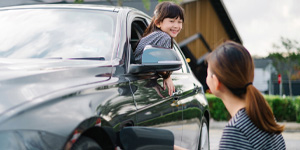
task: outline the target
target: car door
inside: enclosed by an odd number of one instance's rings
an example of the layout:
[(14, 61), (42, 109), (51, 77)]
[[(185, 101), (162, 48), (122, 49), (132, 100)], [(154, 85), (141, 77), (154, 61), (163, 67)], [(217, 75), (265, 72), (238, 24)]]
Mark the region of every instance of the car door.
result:
[[(96, 106), (97, 114), (98, 114), (108, 122), (109, 126), (111, 126), (117, 131), (121, 130), (123, 127), (128, 126), (134, 126), (136, 123), (136, 118), (135, 114), (136, 108), (135, 104), (133, 100), (132, 94), (135, 90), (137, 88), (130, 84), (128, 80), (124, 79), (123, 80), (121, 76), (117, 79), (119, 80), (117, 84), (113, 85), (96, 88), (97, 92), (97, 93), (102, 94), (99, 92), (106, 93), (105, 95), (96, 99), (92, 101), (91, 105)], [(102, 100), (100, 104), (98, 106), (96, 102), (101, 98)]]
[(176, 92), (171, 96), (168, 95), (168, 90), (163, 90), (159, 88), (163, 85), (163, 79), (155, 76), (147, 75), (151, 77), (144, 76), (145, 79), (137, 81), (133, 83), (139, 87), (139, 90), (135, 93), (134, 98), (137, 104), (138, 111), (137, 112), (137, 119), (138, 125), (145, 126), (158, 127), (166, 129), (172, 131), (175, 137), (175, 145), (176, 145), (190, 149), (197, 149), (198, 143), (199, 143), (201, 119), (202, 113), (201, 105), (198, 100), (199, 96), (198, 94), (201, 90), (201, 85), (194, 76), (191, 72), (185, 60), (185, 58), (176, 44), (175, 43), (174, 49), (178, 54), (182, 62), (182, 68), (172, 73), (171, 77), (175, 86)]
[[(137, 106), (137, 111), (136, 113), (138, 125), (141, 126), (157, 127), (165, 129), (172, 131), (175, 137), (175, 144), (179, 146), (181, 142), (182, 128), (182, 106), (176, 105), (175, 100), (176, 102), (176, 97), (169, 96), (167, 90), (164, 91), (162, 90), (163, 80), (154, 73), (149, 73), (147, 74), (141, 74), (133, 75), (135, 78), (132, 77), (131, 84), (137, 88), (134, 94), (134, 100)], [(141, 37), (148, 24), (147, 20), (142, 17), (135, 16), (137, 17), (132, 17), (130, 27), (131, 25), (130, 38), (130, 44), (133, 50)], [(133, 55), (130, 56), (133, 57)]]
[(174, 49), (180, 57), (182, 61), (182, 69), (177, 71), (173, 72), (172, 76), (171, 76), (175, 86), (176, 86), (178, 100), (176, 101), (177, 105), (181, 105), (183, 110), (183, 128), (181, 146), (188, 149), (197, 149), (199, 142), (200, 138), (201, 124), (203, 113), (204, 108), (205, 104), (204, 94), (200, 82), (196, 79), (188, 65), (185, 57), (178, 46), (175, 42)]

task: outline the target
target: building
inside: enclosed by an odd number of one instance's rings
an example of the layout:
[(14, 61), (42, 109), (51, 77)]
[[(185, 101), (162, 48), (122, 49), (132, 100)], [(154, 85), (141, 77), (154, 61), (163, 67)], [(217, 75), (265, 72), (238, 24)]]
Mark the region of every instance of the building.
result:
[(272, 74), (276, 74), (276, 70), (273, 65), (271, 59), (254, 59), (255, 68), (254, 73), (254, 80), (253, 85), (261, 92), (265, 94), (274, 94), (274, 88), (272, 82)]
[(209, 52), (213, 50), (222, 43), (227, 40), (232, 40), (242, 44), (242, 41), (237, 31), (225, 6), (221, 0), (183, 0), (181, 5), (185, 11), (185, 19), (184, 26), (181, 32), (176, 39), (179, 44), (185, 55), (189, 60), (189, 64), (195, 75), (198, 79), (203, 85), (205, 90), (209, 89), (206, 84), (207, 68), (206, 64), (204, 63), (205, 57)]
[[(242, 44), (242, 41), (222, 1), (223, 0), (183, 0), (182, 4), (181, 4), (185, 11), (185, 21), (183, 29), (176, 39), (179, 43), (180, 42), (194, 35), (195, 34), (200, 33), (205, 39), (207, 43), (212, 50), (222, 43), (226, 40), (232, 40)], [(199, 58), (204, 55), (208, 52), (207, 48), (201, 40), (196, 40), (188, 44), (189, 48), (196, 58)]]
[[(271, 59), (261, 58), (263, 59), (254, 59), (255, 68), (254, 73), (254, 80), (253, 84), (261, 93), (265, 94), (276, 95), (280, 95), (280, 86), (278, 82), (278, 73), (273, 65), (273, 63)], [(290, 95), (289, 83), (288, 78), (285, 74), (281, 74), (282, 90), (282, 94), (287, 96)], [(292, 92), (293, 96), (300, 95), (300, 90), (296, 90), (300, 88), (300, 80), (292, 80), (291, 82)]]

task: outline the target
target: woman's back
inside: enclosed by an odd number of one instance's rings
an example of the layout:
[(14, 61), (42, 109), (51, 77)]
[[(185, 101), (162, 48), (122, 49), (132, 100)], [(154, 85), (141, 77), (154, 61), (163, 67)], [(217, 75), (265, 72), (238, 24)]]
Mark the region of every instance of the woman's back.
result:
[(237, 114), (230, 120), (228, 124), (225, 128), (220, 142), (220, 149), (281, 149), (279, 150), (286, 149), (286, 148), (284, 140), (281, 134), (269, 133), (265, 131), (258, 129), (252, 122), (248, 116), (245, 109), (244, 108), (239, 110)]

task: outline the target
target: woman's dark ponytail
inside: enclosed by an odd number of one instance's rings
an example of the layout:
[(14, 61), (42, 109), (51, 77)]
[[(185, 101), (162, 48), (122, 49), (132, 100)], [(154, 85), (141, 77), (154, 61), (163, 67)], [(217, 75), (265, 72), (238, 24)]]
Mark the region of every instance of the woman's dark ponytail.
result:
[(248, 115), (254, 124), (260, 129), (271, 133), (279, 134), (284, 131), (284, 126), (277, 124), (272, 111), (269, 105), (263, 96), (254, 86), (251, 85), (247, 87), (246, 92), (246, 111)]

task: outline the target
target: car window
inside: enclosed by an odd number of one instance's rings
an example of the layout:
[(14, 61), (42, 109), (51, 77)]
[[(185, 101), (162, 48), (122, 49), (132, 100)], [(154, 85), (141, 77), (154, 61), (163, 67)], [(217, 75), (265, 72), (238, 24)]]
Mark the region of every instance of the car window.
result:
[(183, 54), (177, 44), (174, 44), (173, 48), (177, 53), (181, 60), (182, 64), (182, 68), (179, 70), (172, 72), (175, 73), (189, 73), (189, 71), (188, 64), (187, 64), (185, 56)]
[(112, 54), (113, 40), (115, 32), (115, 21), (117, 14), (113, 12), (96, 10), (70, 9), (16, 9), (12, 10), (4, 10), (0, 11), (0, 57), (5, 58), (72, 58), (95, 57), (100, 57), (106, 60), (110, 60)]
[(136, 20), (132, 23), (131, 28), (131, 34), (130, 43), (133, 49), (134, 48), (137, 46), (137, 42), (141, 39), (144, 32), (146, 28), (146, 26), (144, 22), (140, 19), (139, 19), (137, 20)]
[(141, 39), (144, 32), (147, 27), (144, 21), (144, 19), (140, 18), (135, 18), (131, 25), (131, 31), (130, 44), (132, 49), (131, 54), (131, 63), (135, 63), (134, 60), (134, 58), (133, 53), (140, 39)]

